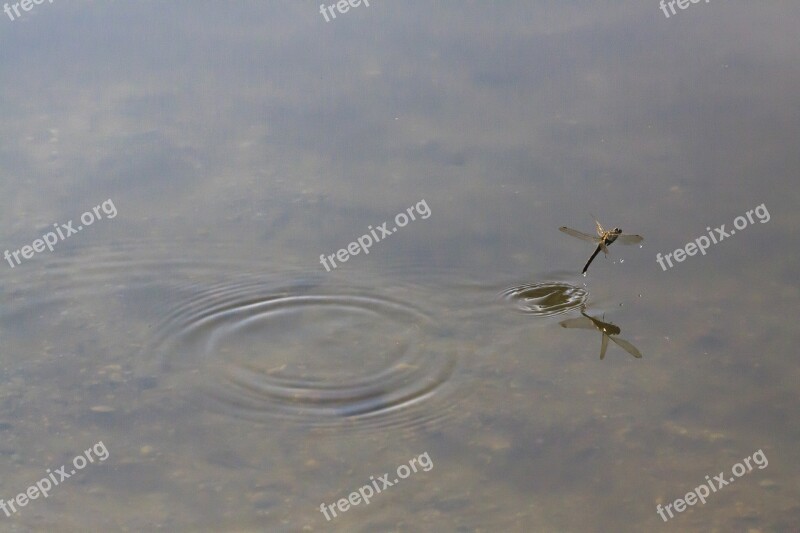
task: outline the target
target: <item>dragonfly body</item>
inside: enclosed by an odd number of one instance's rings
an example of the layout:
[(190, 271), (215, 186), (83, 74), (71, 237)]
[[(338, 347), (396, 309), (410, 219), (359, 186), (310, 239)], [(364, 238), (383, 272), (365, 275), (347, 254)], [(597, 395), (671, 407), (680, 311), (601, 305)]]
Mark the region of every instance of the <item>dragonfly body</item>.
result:
[(634, 244), (642, 242), (643, 238), (638, 235), (631, 235), (623, 234), (621, 228), (614, 228), (610, 230), (605, 230), (596, 219), (595, 221), (597, 232), (597, 237), (563, 226), (558, 229), (567, 234), (583, 240), (597, 244), (596, 248), (584, 267), (581, 273), (585, 273), (591, 263), (601, 250), (606, 254), (608, 253), (607, 247), (611, 244), (619, 240), (622, 244)]

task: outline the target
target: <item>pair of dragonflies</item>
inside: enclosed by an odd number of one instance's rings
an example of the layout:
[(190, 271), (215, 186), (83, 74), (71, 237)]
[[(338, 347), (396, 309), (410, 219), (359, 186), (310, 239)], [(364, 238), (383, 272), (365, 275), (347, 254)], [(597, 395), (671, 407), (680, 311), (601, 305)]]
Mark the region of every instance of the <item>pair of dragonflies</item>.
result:
[(597, 247), (587, 262), (583, 269), (582, 273), (585, 274), (588, 268), (591, 263), (601, 250), (607, 255), (608, 251), (607, 246), (615, 242), (628, 245), (633, 244), (637, 244), (643, 241), (643, 237), (637, 235), (623, 234), (621, 228), (616, 228), (609, 230), (605, 230), (595, 218), (597, 236), (591, 235), (563, 226), (558, 229), (567, 234), (585, 241), (591, 242), (597, 244)]

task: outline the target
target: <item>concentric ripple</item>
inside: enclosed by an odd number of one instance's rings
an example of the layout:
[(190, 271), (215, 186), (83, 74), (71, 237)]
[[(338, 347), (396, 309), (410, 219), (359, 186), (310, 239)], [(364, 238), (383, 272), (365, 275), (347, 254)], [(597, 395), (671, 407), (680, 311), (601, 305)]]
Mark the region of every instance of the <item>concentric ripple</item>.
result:
[(205, 398), (216, 408), (241, 417), (260, 420), (283, 418), (318, 426), (334, 425), (365, 420), (370, 424), (386, 425), (438, 416), (432, 400), (440, 400), (448, 380), (455, 368), (455, 357), (441, 346), (442, 336), (430, 316), (409, 304), (386, 297), (351, 289), (327, 290), (308, 284), (270, 290), (259, 281), (247, 281), (209, 288), (172, 313), (157, 331), (155, 344), (146, 349), (158, 352), (164, 370), (168, 372), (189, 370), (192, 376), (200, 375)]
[(542, 317), (551, 316), (567, 312), (581, 306), (586, 300), (588, 293), (585, 289), (564, 283), (554, 282), (540, 282), (512, 287), (502, 291), (501, 296), (508, 301), (513, 302), (517, 310), (524, 313)]

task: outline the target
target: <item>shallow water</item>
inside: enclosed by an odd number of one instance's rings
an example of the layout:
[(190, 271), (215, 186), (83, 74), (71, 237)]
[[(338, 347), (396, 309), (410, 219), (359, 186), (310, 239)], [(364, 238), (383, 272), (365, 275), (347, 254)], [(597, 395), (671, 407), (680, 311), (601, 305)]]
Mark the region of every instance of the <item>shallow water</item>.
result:
[[(156, 7), (144, 4), (44, 3), (2, 27), (4, 93), (0, 98), (0, 188), (3, 250), (15, 251), (72, 220), (83, 229), (3, 270), (0, 286), (0, 496), (6, 503), (100, 441), (109, 450), (40, 497), (0, 518), (3, 531), (645, 531), (663, 527), (685, 531), (792, 531), (800, 522), (797, 336), (790, 322), (798, 306), (797, 169), (798, 8), (790, 4), (698, 3), (666, 19), (656, 4), (506, 6), (371, 2), (326, 23), (316, 6), (287, 3), (197, 5), (184, 1)], [(665, 523), (656, 511), (760, 450), (768, 460)], [(592, 214), (645, 238), (643, 247), (613, 244), (580, 274), (594, 246), (558, 232), (562, 225), (593, 232)], [(655, 259), (762, 205), (770, 214), (664, 271)], [(388, 473), (391, 486), (327, 520), (320, 504), (333, 505)], [(566, 328), (583, 313), (604, 322), (611, 341), (601, 361), (601, 330)], [(336, 253), (369, 234), (372, 246), (345, 260)], [(116, 214), (100, 209), (84, 228), (80, 215), (112, 199)], [(613, 339), (626, 340), (643, 354), (638, 360)]]

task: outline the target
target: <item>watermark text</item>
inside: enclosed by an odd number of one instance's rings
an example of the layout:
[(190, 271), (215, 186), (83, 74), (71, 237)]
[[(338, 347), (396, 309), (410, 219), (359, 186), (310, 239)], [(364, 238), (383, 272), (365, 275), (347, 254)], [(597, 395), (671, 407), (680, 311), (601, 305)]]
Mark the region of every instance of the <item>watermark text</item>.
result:
[(374, 476), (370, 476), (371, 483), (366, 484), (356, 491), (352, 491), (347, 498), (342, 498), (333, 504), (328, 505), (323, 502), (320, 506), (320, 511), (325, 517), (327, 521), (337, 517), (336, 508), (342, 513), (347, 511), (351, 505), (356, 506), (363, 502), (368, 505), (375, 494), (398, 483), (400, 479), (404, 479), (417, 472), (419, 467), (426, 472), (430, 471), (433, 467), (433, 463), (427, 451), (419, 456), (410, 460), (408, 465), (404, 464), (397, 467), (396, 473), (397, 477), (389, 481), (390, 474), (386, 473), (380, 476), (376, 480)]
[(369, 248), (375, 243), (397, 231), (399, 227), (404, 227), (412, 220), (416, 220), (414, 212), (420, 215), (422, 219), (428, 219), (431, 215), (431, 210), (423, 198), (416, 206), (409, 207), (405, 212), (401, 212), (396, 215), (394, 221), (396, 225), (391, 230), (387, 229), (388, 221), (382, 224), (376, 228), (380, 233), (380, 237), (376, 232), (372, 225), (367, 226), (371, 233), (363, 235), (348, 245), (346, 249), (341, 249), (335, 254), (328, 255), (320, 254), (320, 263), (325, 267), (326, 271), (330, 272), (331, 268), (328, 264), (329, 260), (334, 269), (337, 268), (336, 259), (343, 263), (347, 261), (350, 257), (357, 255), (362, 251), (366, 254), (369, 254)]
[[(760, 469), (765, 469), (768, 465), (768, 461), (763, 451), (760, 449), (750, 457), (746, 457), (740, 463), (736, 463), (732, 468), (733, 477), (725, 479), (725, 473), (721, 472), (712, 478), (708, 475), (705, 476), (706, 482), (698, 486), (694, 489), (686, 494), (683, 499), (679, 498), (672, 503), (668, 504), (662, 508), (661, 504), (657, 504), (657, 512), (664, 522), (667, 522), (669, 518), (674, 518), (672, 507), (678, 514), (685, 510), (687, 505), (692, 506), (696, 504), (698, 500), (704, 505), (708, 496), (712, 493), (716, 492), (723, 487), (732, 483), (738, 478), (753, 470), (751, 463), (751, 457), (755, 464)], [(668, 519), (664, 512), (664, 510), (669, 515)]]
[[(22, 1), (10, 4), (5, 2), (3, 10), (9, 17), (13, 21), (15, 20), (15, 16), (11, 14), (12, 9), (17, 18), (21, 16), (20, 9), (27, 12), (32, 10), (34, 4), (37, 5), (42, 4), (45, 0), (20, 0)], [(52, 4), (54, 0), (47, 0)]]
[(664, 272), (668, 268), (664, 263), (665, 259), (670, 269), (673, 265), (671, 258), (674, 258), (676, 262), (683, 262), (687, 256), (694, 256), (699, 250), (703, 256), (712, 243), (716, 244), (729, 237), (735, 234), (737, 230), (742, 230), (748, 226), (748, 219), (750, 224), (754, 224), (753, 213), (757, 216), (758, 220), (763, 224), (770, 220), (770, 215), (764, 203), (757, 207), (746, 212), (747, 218), (743, 216), (737, 216), (733, 222), (734, 228), (727, 232), (725, 223), (712, 231), (711, 227), (707, 227), (708, 237), (704, 235), (686, 244), (684, 248), (678, 248), (674, 252), (668, 253), (663, 256), (660, 252), (657, 255), (656, 260)]
[(58, 243), (60, 238), (62, 241), (74, 234), (76, 234), (84, 228), (103, 218), (100, 212), (101, 208), (103, 213), (110, 219), (117, 217), (117, 210), (112, 200), (108, 199), (100, 205), (94, 207), (92, 211), (88, 211), (82, 214), (80, 218), (82, 224), (75, 228), (72, 219), (65, 224), (54, 223), (55, 232), (51, 231), (43, 235), (41, 239), (34, 240), (31, 245), (26, 245), (19, 249), (12, 252), (5, 250), (4, 257), (9, 264), (11, 268), (15, 267), (12, 256), (17, 265), (21, 264), (20, 255), (25, 259), (30, 259), (35, 252), (43, 252), (46, 246), (52, 252), (54, 245)]
[[(669, 9), (674, 16), (677, 13), (675, 9), (676, 4), (679, 9), (684, 10), (688, 8), (690, 4), (694, 4), (699, 2), (701, 0), (660, 0), (659, 8), (663, 11), (666, 18), (671, 17), (666, 7), (669, 7)], [(709, 3), (709, 0), (705, 0), (706, 3)]]
[(75, 474), (91, 463), (95, 463), (95, 456), (101, 463), (109, 457), (109, 453), (103, 442), (100, 441), (93, 446), (74, 458), (72, 462), (73, 468), (67, 473), (67, 466), (63, 465), (52, 473), (49, 467), (46, 471), (48, 475), (29, 487), (25, 491), (18, 494), (13, 498), (7, 501), (0, 499), (0, 509), (9, 517), (18, 511), (17, 506), (24, 507), (32, 500), (37, 499), (41, 496), (48, 497), (51, 490), (61, 482)]
[[(336, 14), (334, 8), (341, 14), (346, 13), (350, 8), (360, 7), (362, 0), (340, 0), (334, 4), (327, 6), (323, 4), (320, 5), (320, 12), (324, 17), (326, 22), (330, 22), (330, 20), (336, 18)], [(363, 0), (364, 5), (370, 7), (369, 0)], [(329, 18), (328, 13), (330, 13), (331, 18)]]

